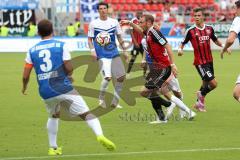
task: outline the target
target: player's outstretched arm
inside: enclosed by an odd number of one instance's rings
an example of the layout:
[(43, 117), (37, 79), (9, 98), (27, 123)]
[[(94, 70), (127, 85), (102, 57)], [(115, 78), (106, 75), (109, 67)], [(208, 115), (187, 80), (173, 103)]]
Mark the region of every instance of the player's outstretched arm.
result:
[(128, 20), (121, 20), (120, 23), (120, 25), (126, 25), (124, 24), (129, 25), (133, 28), (133, 29), (143, 35), (144, 35), (143, 30), (141, 27), (135, 24)]
[(232, 31), (233, 32), (230, 32), (225, 44), (223, 47), (223, 50), (222, 48), (220, 55), (221, 53), (221, 57), (223, 60), (223, 56), (225, 52), (228, 52), (230, 55), (231, 51), (229, 50), (228, 50), (231, 45), (232, 47), (232, 45), (237, 37), (237, 34), (236, 33)]
[(73, 73), (73, 67), (71, 61), (72, 60), (67, 60), (65, 61), (64, 62), (64, 68), (66, 73), (68, 77), (71, 81), (72, 83), (73, 81), (72, 75)]
[(24, 69), (22, 79), (22, 94), (26, 95), (27, 86), (29, 81), (31, 70), (32, 72), (32, 64), (30, 64), (26, 63), (24, 67)]

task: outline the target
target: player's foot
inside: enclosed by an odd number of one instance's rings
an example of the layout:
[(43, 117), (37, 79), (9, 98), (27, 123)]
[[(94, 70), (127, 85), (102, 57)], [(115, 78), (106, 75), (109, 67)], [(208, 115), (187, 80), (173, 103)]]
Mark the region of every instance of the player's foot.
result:
[(193, 109), (194, 107), (197, 111), (202, 112), (206, 112), (206, 110), (204, 106), (205, 105), (200, 104), (202, 103), (197, 102), (193, 105)]
[(127, 73), (126, 75), (126, 79), (130, 79), (130, 73)]
[(49, 148), (48, 153), (49, 156), (62, 155), (62, 148), (60, 147), (56, 148)]
[(99, 102), (99, 106), (103, 107), (101, 108), (106, 108), (106, 104), (105, 101), (100, 99)]
[(165, 120), (169, 120), (170, 116), (171, 116), (176, 105), (176, 104), (172, 102), (170, 106), (168, 107), (167, 108)]
[(161, 120), (158, 118), (154, 121), (149, 122), (149, 124), (155, 124), (166, 123), (169, 122), (165, 119), (166, 120)]
[(184, 111), (180, 109), (179, 112), (180, 118), (182, 119), (186, 117), (187, 117), (187, 113)]
[(204, 106), (205, 104), (205, 98), (206, 97), (202, 96), (201, 91), (197, 91), (197, 96), (198, 102)]
[(122, 106), (118, 104), (116, 107), (116, 108), (120, 109), (124, 108)]
[(190, 121), (193, 120), (196, 115), (197, 114), (193, 111), (190, 111), (189, 118)]
[(103, 136), (97, 136), (97, 141), (100, 143), (106, 148), (110, 151), (112, 151), (116, 149), (116, 147), (114, 143), (102, 135)]

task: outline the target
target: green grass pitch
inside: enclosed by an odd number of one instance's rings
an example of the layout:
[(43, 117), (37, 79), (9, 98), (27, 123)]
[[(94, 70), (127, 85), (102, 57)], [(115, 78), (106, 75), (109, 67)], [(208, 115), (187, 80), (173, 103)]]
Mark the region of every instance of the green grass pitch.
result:
[[(144, 119), (138, 120), (134, 115), (140, 114), (150, 115), (154, 114), (149, 101), (143, 98), (138, 98), (136, 106), (129, 106), (121, 100), (121, 104), (124, 108), (115, 110), (101, 117), (100, 119), (105, 135), (115, 142), (117, 146), (117, 150), (113, 152), (109, 152), (98, 143), (94, 135), (84, 122), (69, 122), (61, 121), (59, 129), (58, 144), (63, 146), (63, 155), (58, 158), (62, 160), (75, 160), (82, 159), (97, 160), (101, 159), (106, 160), (140, 160), (144, 159), (153, 160), (157, 160), (161, 159), (168, 160), (235, 160), (240, 159), (240, 140), (239, 136), (240, 130), (240, 104), (235, 101), (232, 97), (232, 90), (235, 84), (236, 79), (240, 71), (240, 51), (234, 51), (231, 56), (225, 56), (223, 60), (220, 59), (219, 52), (214, 52), (215, 75), (218, 82), (218, 88), (211, 93), (206, 97), (207, 113), (199, 113), (193, 122), (184, 120), (180, 121), (176, 120), (171, 120), (168, 124), (148, 125), (149, 119)], [(37, 89), (37, 85), (34, 74), (32, 74), (26, 97), (21, 94), (21, 79), (23, 67), (24, 54), (10, 53), (0, 53), (0, 60), (0, 160), (21, 160), (54, 159), (47, 156), (48, 145), (46, 127), (47, 115), (43, 101), (39, 97)], [(179, 70), (179, 79), (184, 95), (184, 101), (190, 108), (196, 99), (196, 92), (199, 88), (201, 83), (200, 78), (192, 63), (194, 55), (190, 52), (181, 57), (175, 56), (175, 60)], [(78, 68), (74, 74), (75, 83), (86, 87), (98, 89), (100, 82), (100, 76), (98, 76), (96, 81), (92, 83), (83, 82), (83, 76), (86, 70), (86, 66)], [(93, 98), (84, 97), (88, 104), (91, 106), (98, 104), (98, 100)], [(132, 76), (142, 75), (142, 71), (134, 72)], [(73, 56), (78, 56), (84, 53), (74, 53)], [(134, 89), (139, 90), (140, 86)], [(112, 90), (112, 86), (108, 89)]]

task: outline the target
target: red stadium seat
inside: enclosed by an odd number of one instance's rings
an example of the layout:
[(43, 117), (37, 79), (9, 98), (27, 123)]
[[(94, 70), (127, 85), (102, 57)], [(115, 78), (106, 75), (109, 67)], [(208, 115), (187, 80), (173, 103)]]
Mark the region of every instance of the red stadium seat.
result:
[(163, 11), (164, 9), (164, 8), (163, 4), (158, 4), (157, 8), (158, 6), (158, 11)]
[(145, 4), (144, 7), (145, 10), (150, 11), (151, 9), (151, 5), (149, 4)]
[(124, 4), (123, 6), (123, 10), (126, 11), (130, 11), (130, 9), (131, 9), (129, 4)]
[(156, 4), (151, 4), (150, 7), (150, 11), (158, 11), (158, 5)]
[(140, 2), (137, 0), (133, 0), (133, 3), (138, 4)]
[(125, 3), (125, 0), (118, 0), (120, 4), (121, 2), (122, 4)]
[(138, 6), (135, 4), (131, 4), (130, 7), (131, 5), (131, 9), (129, 10), (133, 11), (137, 11), (138, 10)]
[(137, 6), (138, 10), (142, 11), (143, 9), (143, 4), (137, 4)]
[(111, 4), (112, 3), (116, 4), (120, 2), (117, 0), (112, 0)]

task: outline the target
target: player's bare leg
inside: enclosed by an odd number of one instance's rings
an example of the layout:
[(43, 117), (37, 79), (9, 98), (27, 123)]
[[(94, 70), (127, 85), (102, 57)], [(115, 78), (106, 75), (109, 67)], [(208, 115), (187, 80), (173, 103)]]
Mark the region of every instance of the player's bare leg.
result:
[(114, 93), (114, 97), (111, 103), (111, 106), (114, 107), (118, 108), (122, 108), (123, 107), (119, 105), (120, 93), (121, 92), (123, 87), (123, 83), (125, 79), (125, 75), (123, 76), (122, 76), (118, 78), (117, 79), (114, 85), (115, 90)]
[(105, 94), (110, 81), (111, 81), (111, 77), (107, 77), (103, 79), (101, 83), (100, 91), (99, 96), (99, 106), (104, 107), (102, 108), (106, 108), (105, 98)]
[(197, 92), (197, 101), (195, 105), (194, 104), (194, 109), (195, 107), (198, 111), (202, 112), (206, 112), (205, 105), (205, 97), (206, 95), (217, 87), (217, 83), (216, 79), (214, 79), (208, 82), (204, 81), (203, 80), (202, 86), (200, 90), (200, 91)]

